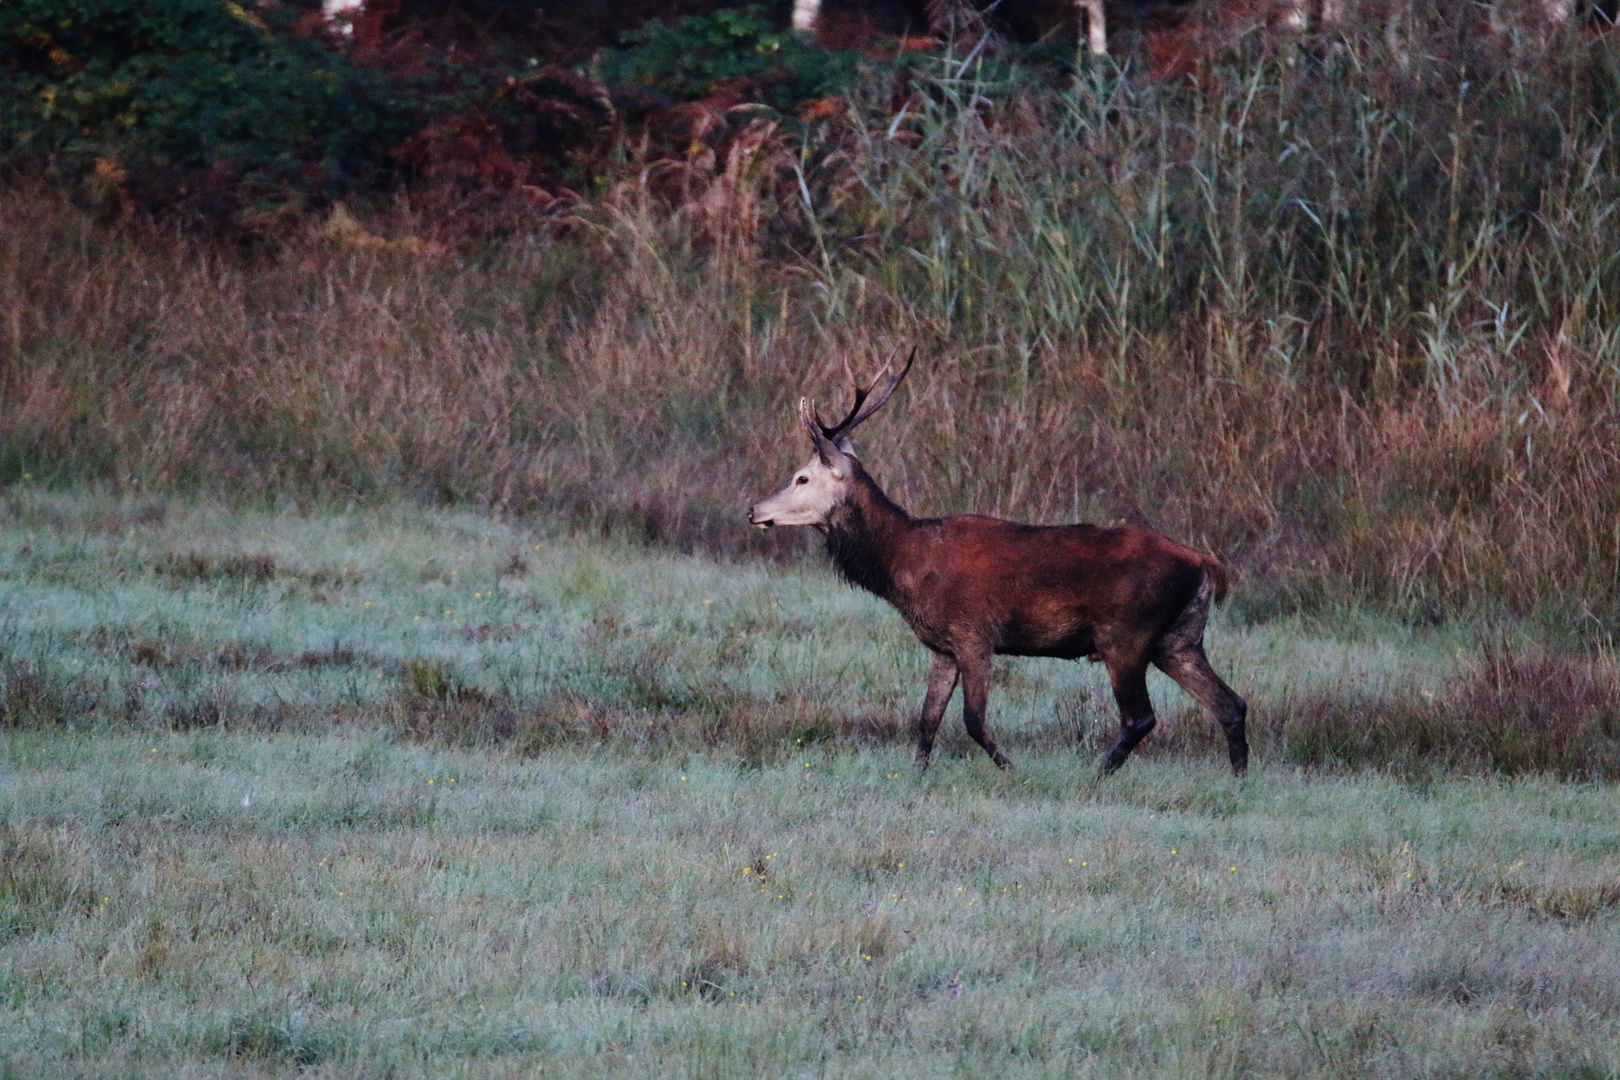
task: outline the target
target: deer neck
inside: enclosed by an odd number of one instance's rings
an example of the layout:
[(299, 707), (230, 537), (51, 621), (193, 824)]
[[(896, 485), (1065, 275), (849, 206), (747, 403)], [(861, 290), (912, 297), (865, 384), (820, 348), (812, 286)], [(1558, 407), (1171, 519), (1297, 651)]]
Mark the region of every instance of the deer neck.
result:
[(905, 510), (893, 502), (864, 471), (857, 462), (854, 466), (850, 494), (836, 509), (823, 527), (828, 552), (842, 577), (850, 584), (867, 590), (882, 598), (892, 599), (895, 589), (893, 570), (903, 535), (911, 528), (911, 520)]

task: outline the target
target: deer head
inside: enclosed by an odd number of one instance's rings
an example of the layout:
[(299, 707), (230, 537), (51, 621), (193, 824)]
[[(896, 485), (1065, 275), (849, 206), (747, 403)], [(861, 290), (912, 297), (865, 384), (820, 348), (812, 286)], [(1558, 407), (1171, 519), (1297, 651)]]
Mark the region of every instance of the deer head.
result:
[(844, 364), (854, 392), (854, 402), (844, 419), (835, 425), (824, 424), (807, 398), (800, 401), (800, 417), (811, 437), (815, 452), (783, 489), (754, 505), (749, 512), (749, 521), (761, 530), (780, 525), (824, 526), (833, 510), (846, 500), (853, 471), (854, 450), (847, 436), (882, 406), (910, 370), (916, 354), (914, 348), (903, 367), (894, 372), (892, 355), (872, 381), (863, 388)]

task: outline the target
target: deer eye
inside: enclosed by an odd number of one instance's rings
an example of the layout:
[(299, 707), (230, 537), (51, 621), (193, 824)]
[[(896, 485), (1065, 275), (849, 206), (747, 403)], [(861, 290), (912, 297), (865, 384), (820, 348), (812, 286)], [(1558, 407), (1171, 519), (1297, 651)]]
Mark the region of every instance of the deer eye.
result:
[(801, 475), (796, 478), (795, 483), (801, 485), (809, 482), (809, 477), (806, 475)]

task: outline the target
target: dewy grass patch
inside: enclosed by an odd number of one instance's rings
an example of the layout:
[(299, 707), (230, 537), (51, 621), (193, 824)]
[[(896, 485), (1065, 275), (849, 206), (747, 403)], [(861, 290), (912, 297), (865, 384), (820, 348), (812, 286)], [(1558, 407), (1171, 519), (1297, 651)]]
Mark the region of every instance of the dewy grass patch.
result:
[[(538, 1069), (578, 1076), (652, 1076), (686, 1068), (792, 1073), (809, 1068), (923, 1077), (964, 1065), (1001, 1076), (1175, 1076), (1216, 1049), (1254, 1075), (1393, 1076), (1489, 1071), (1509, 1045), (1525, 1073), (1603, 1075), (1616, 1066), (1620, 955), (1613, 914), (1615, 804), (1610, 786), (1443, 777), (1423, 790), (1380, 776), (1312, 776), (1278, 764), (1237, 782), (1209, 763), (1144, 759), (1104, 786), (1072, 782), (1072, 755), (1032, 752), (1022, 778), (999, 777), (977, 760), (941, 760), (923, 781), (905, 769), (906, 749), (866, 745), (750, 770), (711, 754), (652, 760), (614, 747), (560, 747), (531, 757), (402, 742), (351, 727), (330, 735), (103, 735), (53, 759), (7, 741), (9, 851), (20, 850), (29, 914), (5, 939), (5, 1055), (20, 1071), (115, 1075), (132, 1053), (149, 1069), (237, 1074), (288, 1068), (494, 1077)], [(116, 803), (85, 779), (118, 784)]]
[[(52, 498), (43, 514), (19, 506), (0, 573), (7, 639), (0, 643), (0, 722), (15, 727), (318, 730), (336, 723), (387, 724), (413, 741), (531, 753), (603, 743), (638, 753), (726, 752), (757, 766), (840, 747), (910, 742), (913, 689), (927, 660), (892, 613), (820, 574), (708, 562), (580, 541), (466, 515), (393, 507), (317, 518), (174, 503), (147, 526), (85, 535), (76, 522), (119, 513), (100, 498)], [(1338, 630), (1320, 619), (1241, 627), (1221, 617), (1211, 630), (1211, 654), (1253, 703), (1252, 739), (1271, 759), (1327, 768), (1392, 768), (1405, 775), (1436, 769), (1601, 778), (1620, 774), (1620, 680), (1609, 652), (1537, 643), (1528, 626), (1479, 636), (1459, 627), (1425, 630), (1358, 616)], [(996, 666), (997, 724), (1017, 745), (1092, 759), (1118, 725), (1111, 693), (1094, 665), (1006, 660)], [(1219, 732), (1166, 683), (1167, 710), (1145, 753), (1179, 760), (1204, 758), (1218, 749)], [(954, 719), (945, 726), (947, 755), (965, 747)], [(174, 589), (175, 565), (200, 570)], [(512, 574), (513, 552), (522, 552), (525, 572)]]
[(61, 918), (89, 914), (97, 902), (85, 846), (77, 843), (73, 832), (65, 828), (47, 829), (25, 823), (21, 825), (0, 824), (0, 941), (53, 928)]
[[(1234, 781), (1202, 743), (1220, 736), (1184, 701), (1123, 772), (1100, 782), (1095, 756), (1114, 719), (1105, 679), (1089, 664), (1011, 661), (999, 666), (993, 724), (1019, 755), (1019, 773), (997, 774), (948, 715), (943, 756), (922, 776), (910, 769), (909, 717), (926, 660), (896, 616), (822, 571), (703, 560), (407, 504), (310, 514), (174, 501), (139, 524), (107, 496), (16, 495), (0, 537), (0, 608), (7, 716), (0, 737), (0, 1060), (19, 1075), (167, 1073), (643, 1077), (677, 1072), (1155, 1076), (1216, 1069), (1274, 1076), (1480, 1075), (1509, 1062), (1518, 1075), (1611, 1074), (1620, 1044), (1614, 786), (1585, 758), (1514, 734), (1548, 709), (1602, 735), (1611, 685), (1607, 657), (1538, 647), (1521, 626), (1483, 634), (1359, 615), (1243, 626), (1218, 612), (1209, 649), (1255, 706), (1255, 771)], [(212, 573), (175, 588), (169, 554), (217, 565), (235, 552), (264, 552), (277, 566), (268, 583)], [(317, 598), (292, 569), (342, 566), (350, 582)], [(1348, 742), (1362, 708), (1383, 719), (1364, 743)], [(1396, 719), (1422, 703), (1427, 728)]]

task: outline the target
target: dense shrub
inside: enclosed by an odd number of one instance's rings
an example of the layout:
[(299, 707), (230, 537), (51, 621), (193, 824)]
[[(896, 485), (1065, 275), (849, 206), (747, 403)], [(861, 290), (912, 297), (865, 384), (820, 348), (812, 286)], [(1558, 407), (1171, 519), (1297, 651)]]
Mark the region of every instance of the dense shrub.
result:
[(729, 102), (760, 101), (785, 109), (854, 83), (855, 61), (775, 30), (759, 8), (728, 9), (631, 30), (594, 66), (537, 36), (536, 26), (469, 23), (467, 14), (382, 3), (369, 6), (349, 37), (333, 31), (316, 12), (268, 0), (16, 0), (0, 7), (0, 167), (81, 181), (103, 206), (124, 213), (138, 206), (264, 228), (298, 219), (333, 199), (409, 190), (429, 193), (421, 205), (441, 217), (489, 216), (491, 229), (508, 229), (510, 215), (490, 201), (518, 197), (519, 207), (607, 180), (603, 165), (625, 132), (658, 129), (669, 146), (684, 147), (694, 136), (659, 110), (724, 91)]
[(857, 72), (852, 54), (828, 53), (790, 32), (776, 31), (758, 6), (682, 18), (668, 27), (655, 18), (642, 28), (623, 35), (626, 47), (603, 60), (602, 75), (611, 83), (630, 84), (650, 89), (676, 100), (689, 100), (710, 96), (727, 84), (747, 87), (749, 97), (780, 108), (789, 108), (801, 102), (851, 87)]
[(408, 98), (378, 72), (354, 64), (319, 31), (300, 32), (293, 13), (274, 7), (247, 7), (218, 0), (14, 0), (0, 7), (0, 155), (11, 161), (44, 161), (69, 174), (92, 176), (104, 194), (117, 199), (146, 190), (161, 198), (208, 204), (210, 200), (331, 196), (386, 177), (390, 164), (387, 151), (411, 129), (413, 108)]

